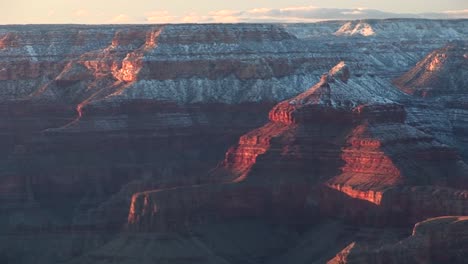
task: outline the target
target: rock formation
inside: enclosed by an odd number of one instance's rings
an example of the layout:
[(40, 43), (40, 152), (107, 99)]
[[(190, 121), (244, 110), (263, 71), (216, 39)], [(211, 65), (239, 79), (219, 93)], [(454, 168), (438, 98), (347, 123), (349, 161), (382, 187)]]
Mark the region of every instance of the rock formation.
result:
[[(426, 98), (423, 101), (427, 104), (424, 108), (433, 108), (435, 116), (431, 114), (431, 118), (437, 117), (441, 112), (444, 119), (451, 121), (445, 126), (452, 138), (446, 136), (446, 131), (441, 135), (439, 131), (441, 127), (425, 127), (430, 121), (426, 118), (418, 114), (421, 105), (410, 111), (419, 116), (412, 121), (417, 127), (435, 135), (439, 140), (456, 146), (461, 152), (466, 159), (468, 151), (467, 124), (467, 110), (466, 102), (468, 98), (467, 81), (466, 83), (468, 68), (468, 51), (466, 42), (462, 41), (456, 41), (448, 44), (443, 47), (432, 52), (421, 61), (412, 69), (394, 81), (399, 88), (408, 93)], [(409, 103), (409, 105), (415, 105), (414, 101)]]
[(361, 245), (358, 243), (352, 243), (342, 251), (334, 258), (326, 263), (332, 264), (351, 263), (462, 263), (466, 262), (467, 255), (466, 246), (468, 242), (468, 220), (466, 216), (449, 216), (436, 218), (426, 220), (415, 225), (413, 232), (411, 236), (394, 244), (390, 243), (381, 246), (369, 245)]
[[(411, 225), (429, 217), (467, 214), (466, 165), (468, 158), (468, 117), (465, 85), (467, 20), (447, 20), (390, 19), (386, 20), (332, 21), (308, 24), (112, 25), (50, 25), (0, 26), (0, 263), (130, 263), (134, 262), (227, 263), (323, 263), (348, 246), (342, 255), (352, 256), (364, 241), (378, 245), (392, 244), (408, 236)], [(438, 85), (428, 88), (428, 80)], [(180, 248), (190, 249), (178, 255)]]
[(445, 95), (466, 95), (468, 83), (467, 81), (468, 63), (468, 43), (461, 41), (448, 44), (442, 48), (432, 52), (423, 60), (407, 73), (395, 80), (395, 84), (408, 93), (424, 97), (431, 97)]
[[(368, 75), (350, 79), (349, 67), (342, 61), (323, 76), (319, 83), (300, 95), (280, 103), (270, 111), (268, 124), (241, 137), (238, 145), (227, 152), (225, 160), (212, 174), (220, 176), (219, 183), (143, 192), (133, 195), (128, 225), (145, 230), (166, 230), (192, 224), (194, 220), (204, 223), (212, 218), (249, 217), (290, 218), (294, 216), (318, 216), (318, 207), (326, 214), (343, 217), (354, 222), (375, 225), (389, 225), (413, 223), (426, 217), (444, 214), (463, 214), (467, 212), (468, 202), (465, 192), (441, 187), (466, 188), (468, 181), (468, 167), (453, 148), (439, 143), (433, 137), (406, 124), (404, 107), (387, 98), (398, 98), (398, 91), (389, 94), (375, 86), (376, 80)], [(432, 188), (411, 189), (411, 186), (439, 186)], [(443, 193), (437, 200), (434, 194), (439, 192)], [(434, 199), (426, 200), (427, 195), (433, 195)], [(445, 204), (440, 208), (436, 208), (439, 203)], [(450, 203), (458, 204), (451, 208)]]

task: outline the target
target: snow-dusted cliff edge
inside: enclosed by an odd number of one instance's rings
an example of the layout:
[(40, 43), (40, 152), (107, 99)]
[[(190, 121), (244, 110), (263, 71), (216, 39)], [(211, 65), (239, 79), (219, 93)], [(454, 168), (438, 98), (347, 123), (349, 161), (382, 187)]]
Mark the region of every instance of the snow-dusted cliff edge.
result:
[(367, 21), (346, 21), (305, 24), (266, 25), (258, 24), (162, 25), (92, 26), (67, 25), (59, 26), (0, 26), (0, 99), (43, 99), (65, 101), (77, 104), (84, 101), (88, 103), (108, 98), (112, 100), (129, 99), (144, 99), (171, 100), (184, 103), (207, 102), (237, 103), (241, 102), (278, 101), (294, 96), (316, 82), (321, 74), (341, 60), (345, 60), (359, 74), (368, 73), (387, 78), (394, 77), (408, 69), (429, 52), (444, 45), (447, 41), (467, 38), (468, 20), (441, 21), (435, 20), (371, 20)]

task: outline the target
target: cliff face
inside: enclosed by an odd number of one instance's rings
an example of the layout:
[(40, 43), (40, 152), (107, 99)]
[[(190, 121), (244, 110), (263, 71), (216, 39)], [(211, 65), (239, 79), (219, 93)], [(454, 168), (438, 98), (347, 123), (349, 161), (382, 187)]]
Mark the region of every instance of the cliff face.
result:
[(467, 241), (467, 221), (466, 217), (450, 216), (430, 219), (416, 224), (414, 228), (411, 236), (394, 244), (390, 243), (381, 246), (363, 245), (356, 243), (352, 243), (335, 257), (326, 263), (332, 264), (345, 263), (413, 263), (417, 262), (424, 263), (462, 263), (466, 261), (467, 253), (465, 249)]
[[(306, 25), (176, 25), (154, 26), (7, 26), (0, 28), (0, 79), (2, 83), (2, 98), (24, 98), (41, 96), (49, 100), (70, 101), (77, 104), (86, 100), (94, 101), (116, 94), (120, 98), (159, 99), (174, 100), (180, 102), (202, 102), (208, 100), (233, 103), (242, 101), (281, 100), (292, 97), (317, 80), (317, 76), (334, 65), (339, 59), (345, 60), (357, 71), (370, 66), (377, 73), (392, 76), (400, 73), (402, 69), (407, 69), (428, 52), (443, 45), (448, 40), (464, 39), (467, 21), (413, 21), (386, 20), (380, 21), (368, 21), (367, 25), (376, 33), (366, 38), (349, 38), (343, 27), (360, 27), (352, 22), (335, 22)], [(401, 38), (401, 43), (390, 42), (391, 38)], [(446, 28), (447, 34), (442, 31), (436, 34), (436, 28)], [(229, 90), (219, 88), (219, 86), (231, 86)], [(353, 53), (345, 52), (352, 47)], [(261, 89), (269, 86), (271, 91)]]
[[(451, 134), (453, 135), (452, 139), (440, 133), (440, 130), (436, 128), (427, 128), (427, 118), (421, 117), (415, 117), (421, 121), (413, 121), (417, 127), (438, 135), (439, 140), (457, 146), (464, 156), (466, 157), (467, 146), (466, 103), (468, 93), (466, 80), (468, 69), (468, 54), (467, 43), (464, 41), (456, 41), (448, 44), (441, 48), (434, 51), (428, 55), (413, 68), (405, 74), (393, 81), (401, 90), (414, 95), (425, 98), (426, 103), (431, 104), (436, 104), (440, 106), (437, 111), (442, 112), (444, 118), (450, 121), (446, 126)], [(417, 113), (417, 110), (412, 112)], [(414, 108), (421, 108), (417, 106)]]
[[(390, 226), (408, 227), (428, 217), (467, 214), (467, 106), (464, 86), (466, 21), (396, 20), (337, 21), (310, 24), (168, 25), (97, 26), (0, 26), (0, 246), (0, 262), (25, 263), (52, 263), (75, 259), (75, 263), (96, 263), (107, 261), (117, 263), (167, 261), (214, 263), (307, 263), (312, 259), (323, 263), (354, 241), (386, 241), (387, 231), (401, 239), (400, 231), (390, 230)], [(159, 235), (130, 232), (116, 238), (126, 226), (128, 230), (155, 232)], [(175, 254), (158, 252), (148, 256), (153, 247), (164, 247)], [(348, 223), (329, 226), (327, 216)], [(218, 231), (238, 242), (227, 245)], [(180, 248), (191, 248), (183, 256), (175, 253)], [(370, 234), (365, 233), (367, 226), (378, 227)], [(35, 243), (38, 236), (45, 242), (39, 246)], [(429, 82), (437, 85), (426, 89)]]
[[(212, 173), (220, 176), (220, 184), (213, 184), (138, 193), (133, 196), (129, 217), (129, 224), (131, 228), (165, 230), (191, 224), (194, 219), (199, 219), (203, 222), (233, 217), (268, 217), (272, 219), (280, 219), (301, 215), (304, 219), (317, 217), (319, 209), (325, 214), (342, 217), (353, 222), (374, 225), (390, 225), (407, 224), (425, 217), (443, 214), (465, 214), (468, 202), (464, 194), (449, 189), (453, 194), (439, 196), (441, 200), (423, 198), (438, 191), (426, 189), (408, 190), (411, 186), (448, 186), (456, 188), (467, 188), (468, 168), (453, 148), (440, 144), (433, 137), (406, 124), (404, 107), (391, 101), (391, 96), (382, 90), (368, 88), (377, 80), (367, 75), (352, 80), (348, 66), (341, 62), (324, 75), (319, 83), (297, 97), (281, 102), (270, 111), (268, 124), (241, 137), (238, 145), (227, 152), (224, 163)], [(441, 202), (446, 205), (459, 200), (461, 204), (447, 208), (435, 208)], [(422, 200), (432, 205), (424, 208)], [(399, 98), (396, 90), (393, 98)]]
[(408, 93), (424, 97), (433, 97), (435, 96), (459, 94), (465, 95), (467, 86), (466, 75), (468, 71), (468, 43), (461, 41), (448, 44), (442, 48), (432, 52), (421, 61), (412, 69), (407, 73), (395, 80), (395, 84)]

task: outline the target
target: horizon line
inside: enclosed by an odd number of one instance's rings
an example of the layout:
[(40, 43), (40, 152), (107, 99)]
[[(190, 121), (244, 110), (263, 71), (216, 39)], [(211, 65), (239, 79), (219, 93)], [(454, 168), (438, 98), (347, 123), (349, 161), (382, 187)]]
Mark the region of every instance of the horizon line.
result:
[(331, 22), (354, 21), (372, 21), (395, 20), (416, 20), (439, 21), (449, 21), (464, 20), (468, 20), (468, 18), (429, 18), (407, 17), (389, 17), (387, 18), (374, 18), (352, 19), (323, 19), (315, 21), (305, 22), (267, 22), (248, 22), (244, 21), (234, 22), (185, 22), (177, 23), (179, 22), (167, 23), (28, 23), (22, 24), (18, 23), (6, 24), (0, 24), (0, 26), (60, 26), (60, 25), (64, 26), (68, 25), (73, 26), (124, 26), (139, 25), (143, 26), (160, 25), (227, 25), (250, 24), (254, 25), (257, 24), (271, 24), (275, 25), (280, 24), (310, 24)]

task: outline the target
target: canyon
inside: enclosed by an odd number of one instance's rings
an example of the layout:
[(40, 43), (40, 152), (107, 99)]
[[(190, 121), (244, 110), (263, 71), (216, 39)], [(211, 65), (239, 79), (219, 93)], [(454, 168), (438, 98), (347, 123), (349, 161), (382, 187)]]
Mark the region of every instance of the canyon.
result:
[(467, 256), (466, 241), (468, 206), (468, 20), (387, 19), (383, 20), (337, 21), (296, 24), (63, 25), (22, 25), (0, 26), (0, 120), (2, 134), (0, 156), (0, 263), (322, 263), (463, 263)]

